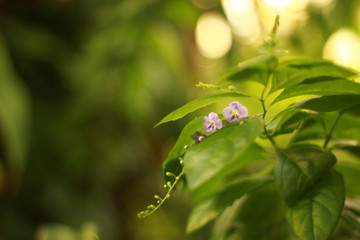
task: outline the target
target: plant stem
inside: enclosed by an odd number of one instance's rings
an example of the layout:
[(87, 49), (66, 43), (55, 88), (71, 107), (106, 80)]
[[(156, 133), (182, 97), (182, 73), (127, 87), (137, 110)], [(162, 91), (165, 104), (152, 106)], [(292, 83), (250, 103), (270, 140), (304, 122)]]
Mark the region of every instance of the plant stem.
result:
[(324, 150), (326, 148), (332, 137), (332, 134), (341, 116), (343, 112), (342, 110), (341, 112), (339, 112), (336, 118), (333, 123), (329, 132), (326, 136), (323, 146)]
[(275, 149), (275, 150), (277, 149), (275, 140), (272, 137), (267, 130), (265, 122), (265, 119), (267, 111), (265, 104), (264, 96), (265, 94), (266, 88), (266, 86), (262, 92), (260, 100), (262, 106), (263, 112), (262, 116), (263, 122), (263, 124), (264, 132), (267, 138), (268, 138)]
[(138, 218), (142, 219), (150, 215), (159, 209), (163, 204), (166, 200), (170, 198), (171, 194), (175, 187), (178, 183), (183, 175), (185, 174), (184, 169), (183, 167), (182, 170), (178, 176), (177, 174), (177, 176), (171, 173), (170, 173), (171, 175), (166, 174), (168, 175), (166, 176), (173, 176), (175, 180), (174, 181), (172, 184), (168, 185), (168, 190), (165, 196), (163, 198), (159, 197), (161, 196), (155, 195), (155, 199), (157, 200), (157, 205), (149, 205), (147, 210), (141, 212), (137, 214)]

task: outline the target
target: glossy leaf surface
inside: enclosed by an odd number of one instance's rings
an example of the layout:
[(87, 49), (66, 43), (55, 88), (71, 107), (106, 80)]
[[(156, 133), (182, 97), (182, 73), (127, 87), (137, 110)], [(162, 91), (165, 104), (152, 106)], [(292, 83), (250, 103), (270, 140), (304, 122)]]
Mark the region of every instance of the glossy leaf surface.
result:
[(203, 127), (202, 120), (201, 118), (196, 118), (188, 123), (183, 129), (181, 132), (179, 137), (175, 144), (164, 161), (162, 165), (164, 174), (165, 173), (169, 171), (176, 174), (180, 172), (182, 167), (181, 166), (178, 158), (186, 151), (185, 146), (186, 145), (190, 146), (196, 142), (190, 137), (196, 132), (201, 131)]
[[(260, 119), (256, 117), (243, 120), (241, 125), (237, 122), (233, 123), (226, 126), (214, 133), (198, 145), (192, 147), (184, 156), (184, 166), (188, 184), (190, 191), (192, 191), (193, 198), (197, 200), (201, 198), (200, 196), (209, 194), (217, 188), (221, 189), (223, 185), (221, 179), (231, 174), (257, 155), (259, 150), (253, 142), (254, 139), (262, 133), (262, 125)], [(204, 187), (205, 183), (207, 187)]]
[(274, 75), (273, 80), (271, 91), (274, 91), (283, 88), (287, 88), (293, 86), (302, 82), (306, 80), (311, 79), (322, 77), (335, 78), (346, 78), (352, 76), (356, 74), (355, 72), (349, 69), (336, 65), (333, 63), (328, 61), (313, 59), (300, 59), (296, 60), (291, 60), (280, 63)]
[(222, 76), (224, 80), (220, 83), (237, 83), (243, 81), (253, 81), (258, 82), (264, 85), (266, 84), (270, 73), (274, 70), (277, 65), (277, 61), (276, 57), (263, 55), (261, 55), (256, 57), (240, 63), (238, 66)]
[(322, 112), (340, 111), (354, 106), (358, 104), (360, 104), (360, 95), (335, 95), (333, 96), (324, 96), (307, 100), (308, 101), (301, 102), (297, 104), (293, 107), (298, 108), (299, 108)]
[(286, 215), (286, 219), (295, 235), (301, 240), (324, 240), (328, 239), (336, 225), (341, 214), (342, 209), (344, 205), (345, 196), (344, 185), (342, 175), (336, 172), (331, 172), (325, 176), (311, 189), (291, 207), (287, 209)]
[(273, 103), (286, 99), (297, 96), (306, 95), (320, 95), (324, 96), (331, 95), (360, 95), (360, 84), (355, 82), (343, 79), (337, 79), (339, 80), (324, 81), (308, 84), (297, 85), (292, 87), (287, 88), (275, 99)]
[(185, 116), (190, 113), (199, 109), (207, 106), (218, 101), (226, 98), (237, 97), (245, 97), (245, 95), (239, 93), (231, 92), (227, 92), (225, 93), (221, 93), (209, 95), (199, 98), (188, 103), (172, 112), (166, 116), (158, 123), (154, 126), (156, 127), (164, 123), (177, 120)]
[(315, 184), (322, 175), (326, 174), (329, 170), (336, 162), (335, 156), (331, 153), (315, 145), (296, 145), (287, 149), (279, 151), (279, 159), (275, 168), (275, 179), (278, 190), (282, 197), (289, 206), (293, 204), (298, 199), (310, 188)]

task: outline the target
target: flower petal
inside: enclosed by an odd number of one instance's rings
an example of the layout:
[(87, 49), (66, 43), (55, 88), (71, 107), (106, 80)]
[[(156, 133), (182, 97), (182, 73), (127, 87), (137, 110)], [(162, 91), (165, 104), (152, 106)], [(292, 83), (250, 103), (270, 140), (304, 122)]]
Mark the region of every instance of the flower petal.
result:
[(210, 120), (215, 121), (218, 119), (218, 115), (216, 113), (212, 112), (210, 113), (208, 114), (210, 115), (208, 115), (210, 119)]
[(242, 105), (237, 101), (234, 101), (229, 104), (229, 105), (231, 108), (231, 109), (235, 110), (233, 109), (240, 111), (240, 109)]
[(248, 116), (248, 111), (246, 107), (245, 106), (241, 106), (239, 109), (239, 118), (243, 118)]
[(217, 129), (221, 129), (222, 127), (222, 121), (219, 119), (218, 118), (215, 122), (215, 125)]
[(223, 116), (229, 121), (233, 118), (232, 109), (231, 107), (225, 107), (223, 110)]
[(209, 125), (211, 120), (210, 119), (207, 115), (205, 118), (204, 116), (203, 123), (205, 125)]

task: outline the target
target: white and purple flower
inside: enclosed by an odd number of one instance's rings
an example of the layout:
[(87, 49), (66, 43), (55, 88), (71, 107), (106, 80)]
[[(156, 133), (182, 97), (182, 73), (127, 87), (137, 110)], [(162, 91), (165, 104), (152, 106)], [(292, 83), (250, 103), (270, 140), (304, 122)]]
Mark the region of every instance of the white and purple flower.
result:
[(219, 118), (217, 114), (213, 112), (210, 112), (208, 116), (204, 117), (203, 122), (204, 126), (204, 130), (207, 132), (211, 132), (216, 130), (222, 128), (222, 122)]
[(226, 121), (232, 122), (238, 119), (242, 118), (247, 117), (248, 113), (248, 111), (246, 107), (241, 105), (239, 102), (235, 101), (234, 101), (229, 104), (230, 107), (228, 107), (224, 108), (223, 112), (223, 116), (228, 120)]

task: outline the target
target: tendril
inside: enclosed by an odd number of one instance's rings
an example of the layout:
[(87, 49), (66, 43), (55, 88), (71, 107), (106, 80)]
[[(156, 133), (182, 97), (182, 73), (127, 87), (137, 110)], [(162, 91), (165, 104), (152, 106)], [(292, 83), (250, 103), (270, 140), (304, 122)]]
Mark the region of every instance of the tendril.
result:
[[(156, 205), (150, 204), (147, 208), (147, 209), (140, 212), (137, 215), (138, 218), (142, 219), (150, 215), (159, 209), (167, 199), (169, 199), (175, 187), (179, 182), (183, 176), (184, 174), (184, 168), (182, 168), (182, 171), (177, 175), (173, 173), (169, 172), (166, 172), (166, 176), (171, 177), (175, 180), (173, 182), (169, 181), (167, 181), (165, 185), (164, 183), (164, 187), (167, 191), (167, 192), (164, 197), (160, 197), (159, 195), (155, 195), (154, 197), (156, 201)], [(182, 158), (179, 158), (181, 166), (183, 163)]]

